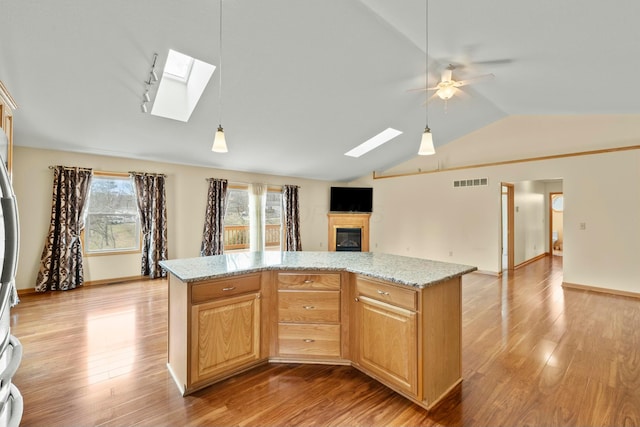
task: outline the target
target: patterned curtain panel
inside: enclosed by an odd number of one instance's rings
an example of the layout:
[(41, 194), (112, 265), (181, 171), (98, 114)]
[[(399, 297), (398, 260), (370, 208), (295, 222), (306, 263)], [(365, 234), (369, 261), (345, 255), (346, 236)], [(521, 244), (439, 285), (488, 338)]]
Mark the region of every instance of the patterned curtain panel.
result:
[(142, 247), (141, 274), (151, 278), (166, 277), (166, 271), (159, 265), (159, 261), (166, 260), (168, 255), (167, 244), (167, 222), (165, 192), (165, 176), (161, 174), (130, 172), (134, 182), (143, 236)]
[(35, 287), (35, 291), (42, 292), (50, 290), (69, 290), (81, 286), (84, 282), (82, 248), (80, 234), (84, 226), (83, 211), (85, 206), (92, 175), (91, 169), (56, 166), (54, 170), (52, 205), (52, 211), (48, 235), (45, 243)]
[(203, 235), (200, 252), (201, 256), (209, 256), (222, 254), (224, 249), (224, 218), (226, 209), (227, 193), (227, 187), (228, 183), (226, 179), (221, 179), (209, 178), (209, 184), (207, 206), (205, 216)]
[(283, 185), (284, 223), (285, 226), (284, 251), (302, 251), (302, 248), (300, 236), (299, 201), (298, 191), (300, 187), (292, 185)]

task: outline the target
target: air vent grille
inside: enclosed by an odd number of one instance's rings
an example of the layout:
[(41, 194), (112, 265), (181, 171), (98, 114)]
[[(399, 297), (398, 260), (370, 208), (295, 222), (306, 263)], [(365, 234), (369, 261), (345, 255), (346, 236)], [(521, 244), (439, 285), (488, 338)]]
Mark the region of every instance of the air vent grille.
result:
[(483, 186), (487, 186), (488, 184), (488, 178), (475, 178), (473, 179), (469, 179), (457, 180), (453, 181), (453, 184), (454, 188), (465, 187)]

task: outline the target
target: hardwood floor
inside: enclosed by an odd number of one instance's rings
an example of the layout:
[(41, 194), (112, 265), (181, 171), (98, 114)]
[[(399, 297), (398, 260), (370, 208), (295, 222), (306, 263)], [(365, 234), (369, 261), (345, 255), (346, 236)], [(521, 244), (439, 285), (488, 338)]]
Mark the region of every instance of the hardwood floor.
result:
[(640, 425), (640, 300), (562, 288), (562, 257), (548, 257), (500, 278), (473, 273), (463, 278), (463, 382), (442, 403), (429, 413), (349, 366), (277, 364), (263, 366), (183, 398), (166, 370), (167, 320), (167, 288), (165, 280), (85, 288), (66, 292), (24, 296), (21, 303), (12, 310), (12, 332), (24, 345), (24, 357), (14, 381), (24, 396), (23, 426), (241, 425), (428, 426), (514, 426), (518, 425), (611, 426)]

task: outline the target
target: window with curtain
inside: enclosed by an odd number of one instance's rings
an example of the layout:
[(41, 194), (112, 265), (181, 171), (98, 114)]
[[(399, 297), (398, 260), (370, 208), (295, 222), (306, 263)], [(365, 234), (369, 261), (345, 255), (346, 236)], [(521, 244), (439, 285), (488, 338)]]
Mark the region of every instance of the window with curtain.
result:
[(263, 184), (252, 184), (250, 185), (229, 185), (227, 196), (227, 206), (224, 221), (224, 252), (235, 252), (271, 250), (281, 251), (282, 233), (282, 196), (281, 189), (277, 187), (268, 187)]
[(136, 197), (133, 183), (128, 174), (118, 174), (98, 172), (94, 172), (89, 194), (83, 236), (84, 242), (83, 247), (86, 255), (101, 254), (110, 254), (126, 252), (139, 252), (141, 240), (140, 218), (138, 211)]

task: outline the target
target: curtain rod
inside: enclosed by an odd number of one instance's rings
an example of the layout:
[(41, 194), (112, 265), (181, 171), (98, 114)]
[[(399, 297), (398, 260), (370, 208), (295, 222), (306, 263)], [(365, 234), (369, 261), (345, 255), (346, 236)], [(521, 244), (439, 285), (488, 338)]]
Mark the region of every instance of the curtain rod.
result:
[(60, 167), (67, 170), (79, 170), (92, 171), (92, 169), (91, 168), (77, 167), (71, 167), (59, 165), (53, 166), (50, 165), (49, 168), (51, 170)]
[(141, 172), (129, 171), (129, 174), (140, 174), (150, 176), (159, 176), (166, 177), (166, 175), (162, 173), (157, 173)]
[[(245, 186), (251, 185), (252, 183), (241, 182), (237, 181), (233, 181), (226, 180), (228, 181), (228, 185), (233, 186), (233, 185), (240, 186), (240, 185)], [(266, 185), (268, 186), (266, 187), (285, 187), (283, 186), (288, 184), (278, 184), (260, 183)], [(209, 182), (215, 179), (220, 179), (218, 178), (205, 178), (205, 181)], [(297, 186), (295, 186), (299, 188), (301, 187)]]

